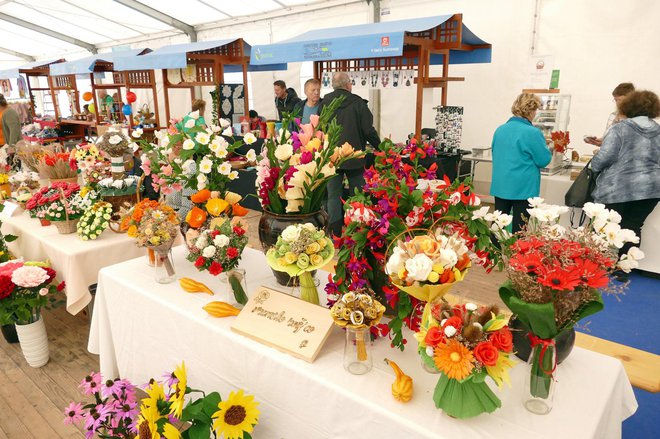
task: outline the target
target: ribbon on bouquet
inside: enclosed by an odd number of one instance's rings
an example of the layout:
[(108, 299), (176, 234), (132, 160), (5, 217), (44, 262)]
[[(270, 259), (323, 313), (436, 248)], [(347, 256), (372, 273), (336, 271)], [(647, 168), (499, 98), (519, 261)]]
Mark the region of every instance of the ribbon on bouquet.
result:
[(539, 360), (539, 366), (544, 373), (551, 376), (553, 375), (555, 371), (557, 366), (557, 362), (556, 355), (555, 356), (552, 369), (547, 371), (543, 366), (544, 362), (543, 361), (547, 348), (551, 346), (555, 348), (556, 344), (554, 339), (542, 339), (531, 332), (527, 334), (530, 341), (532, 350), (538, 345), (542, 345)]

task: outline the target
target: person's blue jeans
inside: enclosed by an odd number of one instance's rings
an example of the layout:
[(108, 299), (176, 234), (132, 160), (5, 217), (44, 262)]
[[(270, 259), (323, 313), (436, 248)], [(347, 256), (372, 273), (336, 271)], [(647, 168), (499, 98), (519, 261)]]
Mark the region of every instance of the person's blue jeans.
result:
[(344, 191), (343, 182), (345, 175), (349, 184), (349, 188), (347, 196), (353, 195), (355, 188), (362, 188), (365, 182), (363, 177), (364, 171), (361, 167), (357, 169), (338, 169), (337, 174), (327, 183), (327, 193), (328, 197), (327, 204), (327, 208), (329, 216), (329, 231), (336, 235), (340, 235), (343, 222), (343, 204)]

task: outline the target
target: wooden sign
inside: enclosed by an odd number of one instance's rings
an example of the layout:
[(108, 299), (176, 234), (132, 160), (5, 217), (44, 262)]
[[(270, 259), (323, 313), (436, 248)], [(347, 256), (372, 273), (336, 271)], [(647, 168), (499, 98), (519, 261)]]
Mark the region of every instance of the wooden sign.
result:
[(330, 333), (334, 323), (328, 309), (307, 302), (295, 297), (262, 286), (250, 299), (235, 320), (231, 329), (236, 332), (272, 347), (309, 362), (313, 362)]

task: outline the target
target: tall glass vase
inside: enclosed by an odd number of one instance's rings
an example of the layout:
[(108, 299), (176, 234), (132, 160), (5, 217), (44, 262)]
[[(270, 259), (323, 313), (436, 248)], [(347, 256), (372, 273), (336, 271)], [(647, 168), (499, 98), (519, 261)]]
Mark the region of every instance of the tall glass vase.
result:
[(529, 357), (528, 362), (530, 372), (527, 376), (526, 380), (523, 403), (526, 409), (533, 413), (542, 415), (547, 414), (552, 410), (556, 381), (556, 369), (557, 363), (555, 339), (542, 339), (530, 334), (530, 339), (532, 343), (532, 351)]
[(171, 283), (175, 280), (176, 274), (173, 261), (171, 247), (171, 243), (167, 245), (149, 247), (154, 250), (154, 274), (156, 282), (163, 284)]
[(245, 275), (246, 271), (243, 269), (234, 268), (236, 269), (229, 270), (219, 275), (220, 281), (223, 285), (223, 292), (225, 295), (224, 301), (229, 304), (243, 306), (247, 303), (248, 299), (247, 294), (247, 284)]
[(368, 326), (360, 329), (346, 328), (346, 338), (344, 354), (344, 368), (351, 373), (357, 375), (365, 374), (371, 370), (373, 366), (373, 361), (371, 349), (372, 345)]

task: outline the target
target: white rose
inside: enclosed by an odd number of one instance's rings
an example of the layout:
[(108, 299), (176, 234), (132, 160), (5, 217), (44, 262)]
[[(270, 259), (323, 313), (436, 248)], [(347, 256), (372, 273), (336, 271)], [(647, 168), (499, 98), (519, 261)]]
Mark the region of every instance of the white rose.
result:
[(198, 119), (200, 115), (199, 110), (195, 110), (197, 111), (190, 112), (188, 115), (192, 120), (196, 120)]
[(110, 144), (116, 145), (120, 143), (123, 140), (121, 136), (117, 135), (112, 135), (108, 140)]
[(244, 142), (249, 145), (253, 144), (257, 139), (255, 135), (253, 133), (249, 132), (243, 136), (243, 138)]
[(185, 123), (184, 127), (188, 129), (192, 129), (195, 125), (196, 123), (194, 119), (188, 119)]
[(432, 270), (433, 262), (429, 257), (423, 254), (416, 254), (413, 258), (409, 259), (405, 262), (405, 267), (408, 272), (408, 277), (414, 280), (419, 281), (426, 281), (429, 275)]
[(255, 149), (250, 149), (245, 156), (248, 161), (251, 162), (255, 162), (257, 158), (256, 154), (254, 150)]
[(294, 242), (299, 239), (301, 230), (297, 225), (291, 225), (286, 228), (283, 231), (281, 236), (284, 241), (290, 242)]
[(627, 273), (630, 273), (633, 269), (638, 267), (638, 262), (630, 258), (629, 259), (627, 255), (623, 255), (617, 265), (621, 270)]
[(442, 265), (445, 268), (450, 268), (455, 266), (458, 260), (458, 255), (454, 250), (450, 249), (440, 248), (440, 255), (438, 263)]
[(209, 127), (212, 133), (216, 133), (221, 130), (221, 127), (218, 126), (213, 124)]
[(194, 141), (191, 139), (186, 139), (183, 143), (183, 149), (186, 150), (190, 150), (194, 149), (195, 145)]
[(292, 145), (288, 144), (282, 144), (277, 147), (274, 154), (277, 159), (281, 161), (285, 161), (289, 159), (293, 153), (293, 149)]
[(216, 251), (216, 247), (212, 246), (209, 246), (203, 249), (202, 255), (206, 258), (210, 258), (214, 256)]
[(198, 248), (204, 248), (208, 243), (206, 235), (201, 235), (195, 242), (195, 246)]
[(214, 245), (220, 248), (224, 247), (229, 244), (230, 240), (228, 236), (221, 234), (222, 235), (217, 235), (214, 239)]
[(386, 266), (386, 270), (388, 274), (395, 274), (399, 272), (402, 267), (403, 269), (404, 263), (404, 258), (406, 254), (404, 250), (399, 247), (395, 247), (392, 254), (388, 260)]
[(203, 145), (207, 145), (209, 142), (210, 138), (207, 132), (200, 132), (195, 136), (195, 140), (199, 143)]
[(213, 163), (212, 161), (206, 158), (204, 158), (200, 163), (199, 169), (201, 173), (208, 174), (212, 171)]
[(447, 326), (446, 328), (445, 326), (444, 332), (447, 337), (451, 337), (455, 335), (457, 331), (455, 327), (451, 326)]
[(140, 128), (136, 128), (138, 129), (133, 130), (131, 134), (133, 138), (140, 138), (143, 134), (143, 130)]

